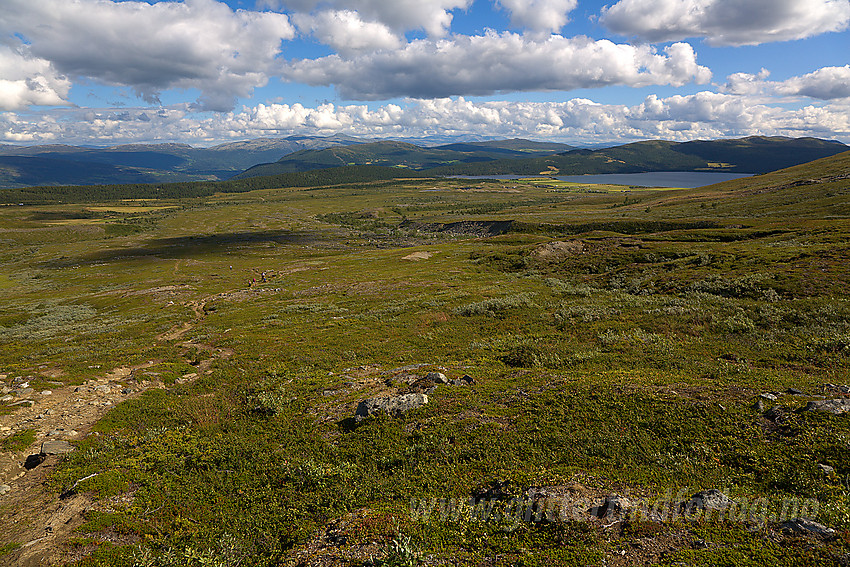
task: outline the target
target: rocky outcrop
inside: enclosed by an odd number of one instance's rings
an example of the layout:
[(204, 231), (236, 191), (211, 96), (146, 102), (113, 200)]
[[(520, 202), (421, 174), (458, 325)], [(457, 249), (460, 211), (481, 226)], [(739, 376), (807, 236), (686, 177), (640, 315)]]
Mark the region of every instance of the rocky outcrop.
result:
[(360, 421), (377, 413), (383, 412), (395, 416), (420, 407), (428, 403), (428, 396), (420, 393), (412, 393), (398, 396), (388, 397), (373, 398), (362, 401), (358, 404), (355, 414), (356, 421)]

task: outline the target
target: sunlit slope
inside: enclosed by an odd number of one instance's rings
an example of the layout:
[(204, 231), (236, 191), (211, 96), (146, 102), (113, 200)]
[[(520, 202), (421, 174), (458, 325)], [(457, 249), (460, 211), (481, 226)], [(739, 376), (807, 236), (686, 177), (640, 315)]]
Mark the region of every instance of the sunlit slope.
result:
[(662, 195), (652, 203), (643, 202), (641, 206), (664, 207), (667, 214), (678, 208), (683, 214), (696, 214), (708, 208), (713, 216), (754, 217), (783, 216), (833, 218), (850, 218), (850, 151), (804, 164), (761, 175), (733, 180), (700, 188)]

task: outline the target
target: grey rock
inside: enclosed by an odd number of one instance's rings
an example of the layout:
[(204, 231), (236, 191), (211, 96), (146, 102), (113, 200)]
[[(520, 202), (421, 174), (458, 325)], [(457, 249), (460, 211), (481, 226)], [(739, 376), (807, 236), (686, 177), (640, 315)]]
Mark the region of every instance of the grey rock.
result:
[(805, 395), (802, 391), (794, 388), (788, 388), (786, 391), (787, 394), (794, 395)]
[(52, 391), (50, 390), (45, 390), (41, 392), (41, 395), (46, 396), (52, 395)]
[(133, 389), (129, 388), (123, 388), (120, 392), (124, 395), (128, 395), (133, 393)]
[(93, 389), (94, 391), (99, 393), (108, 394), (111, 392), (111, 388), (107, 385), (103, 384), (101, 385), (95, 386)]
[(77, 393), (86, 392), (87, 390), (87, 388), (83, 386), (78, 386), (74, 388), (73, 392)]
[(617, 494), (613, 494), (605, 497), (600, 505), (593, 508), (589, 511), (592, 516), (604, 519), (610, 519), (614, 518), (623, 519), (633, 507), (632, 503), (626, 498)]
[(804, 411), (821, 411), (839, 415), (850, 411), (850, 398), (840, 398), (838, 399), (824, 400), (810, 401)]
[(819, 463), (818, 465), (817, 463), (817, 468), (827, 475), (831, 476), (835, 474), (835, 469), (831, 466), (825, 464)]
[(3, 495), (11, 491), (11, 487), (8, 485), (4, 484), (0, 484), (0, 495)]
[(771, 393), (765, 393), (761, 393), (759, 397), (765, 400), (772, 401), (776, 401), (778, 397)]
[(17, 396), (24, 397), (28, 396), (34, 392), (34, 388), (23, 388), (17, 392)]
[(384, 397), (368, 399), (360, 402), (355, 413), (355, 418), (359, 421), (379, 412), (383, 412), (392, 415), (397, 415), (420, 407), (428, 403), (428, 396), (423, 394), (414, 393), (391, 397)]
[(690, 512), (698, 510), (709, 510), (726, 511), (734, 502), (725, 494), (719, 490), (715, 489), (704, 490), (693, 495), (690, 500), (682, 503), (683, 509)]
[(2, 397), (0, 397), (0, 402), (5, 402), (10, 401), (14, 399), (14, 396), (10, 395), (6, 395)]
[(785, 521), (781, 526), (782, 531), (787, 534), (794, 535), (800, 535), (817, 536), (826, 539), (832, 539), (836, 534), (835, 530), (826, 526), (810, 520), (802, 518)]
[(43, 442), (41, 453), (48, 455), (65, 454), (73, 451), (74, 447), (67, 441), (61, 440), (49, 440)]
[(430, 380), (435, 383), (448, 384), (449, 382), (445, 374), (438, 372), (429, 372), (425, 377), (426, 380)]
[(753, 405), (753, 409), (762, 414), (765, 410), (765, 405), (763, 400), (762, 399), (758, 399)]
[(461, 379), (469, 385), (471, 385), (475, 383), (475, 382), (474, 378), (466, 374), (461, 378)]
[(783, 406), (777, 406), (772, 408), (764, 413), (764, 417), (768, 419), (778, 425), (784, 425), (787, 421), (787, 412), (791, 410)]
[(10, 387), (3, 385), (5, 386), (0, 387), (0, 394), (6, 395), (4, 394), (9, 394), (12, 390)]

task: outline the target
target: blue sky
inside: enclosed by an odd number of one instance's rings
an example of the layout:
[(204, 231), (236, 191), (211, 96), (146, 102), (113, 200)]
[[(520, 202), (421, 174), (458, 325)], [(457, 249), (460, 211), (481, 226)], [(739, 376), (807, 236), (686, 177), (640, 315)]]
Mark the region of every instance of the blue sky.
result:
[(850, 142), (850, 0), (169, 0), (5, 0), (0, 19), (0, 143), (108, 144), (178, 142), (200, 146), (259, 137), (344, 134), (364, 137), (434, 140), (522, 137), (581, 144), (612, 143), (654, 138), (681, 140), (762, 135), (813, 136)]

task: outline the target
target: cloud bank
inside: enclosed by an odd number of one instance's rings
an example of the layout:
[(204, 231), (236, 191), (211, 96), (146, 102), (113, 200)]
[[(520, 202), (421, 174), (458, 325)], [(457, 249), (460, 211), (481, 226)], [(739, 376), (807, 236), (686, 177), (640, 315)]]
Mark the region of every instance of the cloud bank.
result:
[(627, 36), (635, 36), (650, 42), (678, 41), (688, 38), (706, 38), (710, 44), (736, 46), (802, 39), (825, 33), (846, 30), (850, 21), (850, 1), (845, 0), (621, 0), (612, 6), (603, 8), (600, 20), (602, 24), (615, 33)]
[(663, 55), (650, 46), (635, 46), (582, 37), (570, 38), (551, 36), (545, 40), (534, 40), (518, 34), (490, 32), (481, 36), (455, 36), (449, 39), (413, 41), (400, 50), (382, 51), (346, 58), (336, 55), (290, 62), (281, 69), (281, 76), (288, 80), (315, 86), (336, 86), (343, 98), (351, 100), (378, 100), (399, 97), (438, 98), (456, 95), (479, 96), (510, 92), (570, 90), (618, 85), (632, 86), (665, 85), (680, 86), (689, 82), (706, 83), (711, 77), (710, 69), (696, 64), (696, 56), (690, 45), (681, 42), (665, 47)]
[(179, 141), (196, 145), (210, 145), (219, 141), (294, 135), (328, 135), (340, 133), (364, 137), (420, 138), (431, 136), (475, 136), (556, 139), (568, 142), (602, 142), (656, 139), (682, 140), (759, 135), (810, 136), (847, 139), (850, 135), (850, 101), (845, 99), (793, 109), (765, 104), (757, 97), (703, 91), (690, 95), (678, 95), (664, 98), (652, 95), (632, 106), (603, 104), (580, 98), (559, 102), (475, 102), (462, 97), (407, 101), (402, 104), (387, 104), (379, 106), (325, 104), (310, 108), (299, 104), (260, 104), (233, 112), (202, 116), (184, 107), (149, 109), (59, 110), (33, 118), (11, 113), (0, 115), (0, 131), (7, 142), (46, 142), (118, 144), (133, 141)]

